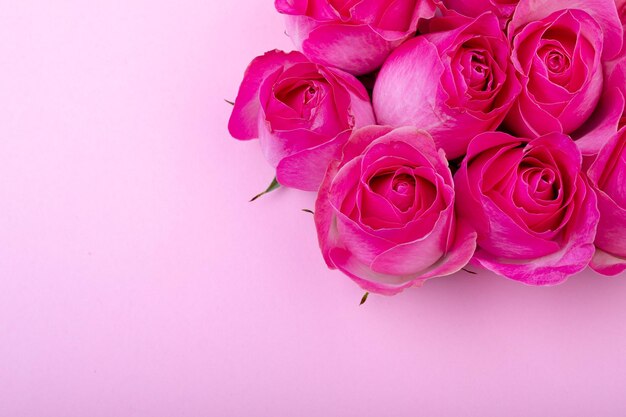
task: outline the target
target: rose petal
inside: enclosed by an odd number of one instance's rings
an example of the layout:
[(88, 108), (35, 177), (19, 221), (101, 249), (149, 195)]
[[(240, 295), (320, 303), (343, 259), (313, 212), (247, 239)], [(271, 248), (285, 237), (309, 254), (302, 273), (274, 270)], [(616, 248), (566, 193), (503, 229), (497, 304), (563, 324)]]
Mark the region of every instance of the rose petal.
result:
[(282, 185), (306, 191), (317, 191), (322, 181), (328, 165), (331, 160), (339, 155), (341, 148), (346, 142), (350, 135), (350, 131), (346, 131), (341, 133), (331, 140), (314, 147), (305, 149), (285, 157), (281, 159), (277, 166), (276, 175), (278, 182)]
[(601, 250), (602, 249), (596, 249), (596, 252), (590, 264), (590, 267), (597, 272), (604, 275), (610, 276), (614, 276), (619, 274), (626, 270), (626, 258), (619, 258)]

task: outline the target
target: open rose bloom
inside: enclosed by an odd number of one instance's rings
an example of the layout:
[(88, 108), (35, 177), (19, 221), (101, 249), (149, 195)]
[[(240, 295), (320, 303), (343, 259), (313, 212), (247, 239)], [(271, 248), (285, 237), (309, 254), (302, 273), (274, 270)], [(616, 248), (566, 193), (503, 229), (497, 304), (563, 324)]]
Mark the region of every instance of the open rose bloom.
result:
[(455, 178), (460, 215), (473, 225), (478, 234), (478, 249), (474, 258), (484, 267), (509, 278), (533, 285), (545, 285), (556, 284), (587, 267), (594, 253), (594, 242), (599, 215), (595, 195), (582, 172), (582, 156), (573, 141), (565, 135), (555, 133), (532, 140), (519, 139), (499, 132), (478, 135), (470, 144), (468, 154)]
[(626, 0), (275, 0), (276, 10), (285, 16), (286, 32), (299, 52), (271, 52), (254, 60), (245, 75), (230, 120), (230, 134), (239, 139), (259, 138), (266, 158), (275, 168), (280, 185), (318, 193), (314, 216), (322, 256), (330, 268), (340, 270), (368, 292), (391, 295), (434, 278), (453, 274), (466, 266), (481, 267), (512, 280), (535, 286), (556, 285), (590, 267), (600, 274), (614, 276), (626, 270)]
[(615, 5), (612, 0), (599, 1), (527, 0), (519, 3), (508, 29), (513, 48), (512, 60), (523, 87), (522, 93), (507, 118), (506, 128), (521, 136), (534, 137), (553, 132), (571, 134), (583, 126), (593, 113), (600, 99), (604, 85), (604, 63), (616, 57), (622, 47), (623, 31)]
[(455, 195), (452, 177), (443, 153), (437, 151), (431, 137), (424, 132), (408, 127), (394, 130), (389, 127), (372, 126), (355, 131), (344, 148), (342, 157), (331, 164), (319, 193), (316, 205), (315, 218), (320, 244), (325, 260), (330, 267), (340, 269), (368, 291), (390, 295), (412, 286), (419, 286), (425, 279), (452, 274), (467, 264), (475, 250), (475, 233), (457, 220), (455, 210)]
[(520, 91), (520, 85), (510, 64), (510, 49), (509, 44), (500, 27), (498, 19), (492, 14), (485, 14), (475, 19), (460, 19), (461, 24), (455, 28), (417, 37), (400, 46), (386, 62), (382, 68), (375, 86), (373, 102), (378, 122), (398, 127), (408, 125), (427, 130), (433, 137), (438, 147), (444, 149), (448, 158), (453, 159), (464, 155), (468, 144), (475, 135), (498, 127), (513, 104)]

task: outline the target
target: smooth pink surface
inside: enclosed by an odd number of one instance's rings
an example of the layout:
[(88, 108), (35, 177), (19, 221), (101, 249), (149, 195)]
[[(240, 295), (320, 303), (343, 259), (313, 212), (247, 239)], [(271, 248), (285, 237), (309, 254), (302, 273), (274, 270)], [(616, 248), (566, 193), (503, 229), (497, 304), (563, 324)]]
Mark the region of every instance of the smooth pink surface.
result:
[(283, 189), (250, 205), (247, 200), (266, 186), (273, 175), (256, 142), (241, 143), (228, 137), (227, 122), (231, 109), (222, 99), (233, 99), (248, 61), (266, 50), (291, 47), (271, 1), (122, 1), (4, 2), (0, 18), (0, 416), (88, 416), (428, 416), (622, 416), (626, 414), (626, 275), (609, 278), (586, 272), (555, 288), (532, 288), (485, 273), (437, 279), (393, 298), (371, 296), (365, 306), (357, 307), (363, 292), (340, 272), (328, 270), (319, 252), (312, 216), (299, 210), (313, 207), (314, 195)]

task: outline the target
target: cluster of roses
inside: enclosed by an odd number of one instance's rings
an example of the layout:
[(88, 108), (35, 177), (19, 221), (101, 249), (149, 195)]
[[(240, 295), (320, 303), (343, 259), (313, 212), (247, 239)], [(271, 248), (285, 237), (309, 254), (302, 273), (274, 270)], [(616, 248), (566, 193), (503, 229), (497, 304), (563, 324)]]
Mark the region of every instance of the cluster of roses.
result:
[(433, 278), (457, 272), (471, 262), (508, 278), (534, 285), (554, 285), (590, 266), (601, 274), (614, 275), (626, 269), (626, 50), (623, 46), (626, 0), (275, 0), (276, 10), (286, 15), (287, 32), (300, 52), (272, 51), (254, 59), (245, 73), (228, 127), (236, 139), (259, 139), (265, 157), (276, 169), (277, 180), (281, 185), (318, 193), (314, 216), (321, 248), (327, 264), (344, 272), (367, 291), (390, 295)]

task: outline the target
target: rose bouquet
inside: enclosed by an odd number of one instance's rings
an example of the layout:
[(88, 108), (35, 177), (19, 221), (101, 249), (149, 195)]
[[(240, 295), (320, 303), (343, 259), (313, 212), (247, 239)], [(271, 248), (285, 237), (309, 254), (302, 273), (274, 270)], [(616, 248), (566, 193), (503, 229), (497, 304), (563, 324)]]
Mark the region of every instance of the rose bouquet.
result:
[(626, 1), (620, 0), (275, 0), (276, 10), (286, 16), (286, 32), (295, 44), (297, 52), (270, 51), (254, 59), (246, 71), (228, 124), (232, 136), (240, 140), (259, 139), (265, 158), (276, 170), (276, 177), (266, 192), (281, 186), (317, 192), (314, 218), (322, 255), (328, 266), (344, 273), (367, 291), (390, 296), (432, 278), (453, 274), (470, 265), (483, 267), (500, 275), (530, 285), (556, 285), (589, 266), (603, 275), (617, 275), (626, 269), (626, 57), (625, 39)]

